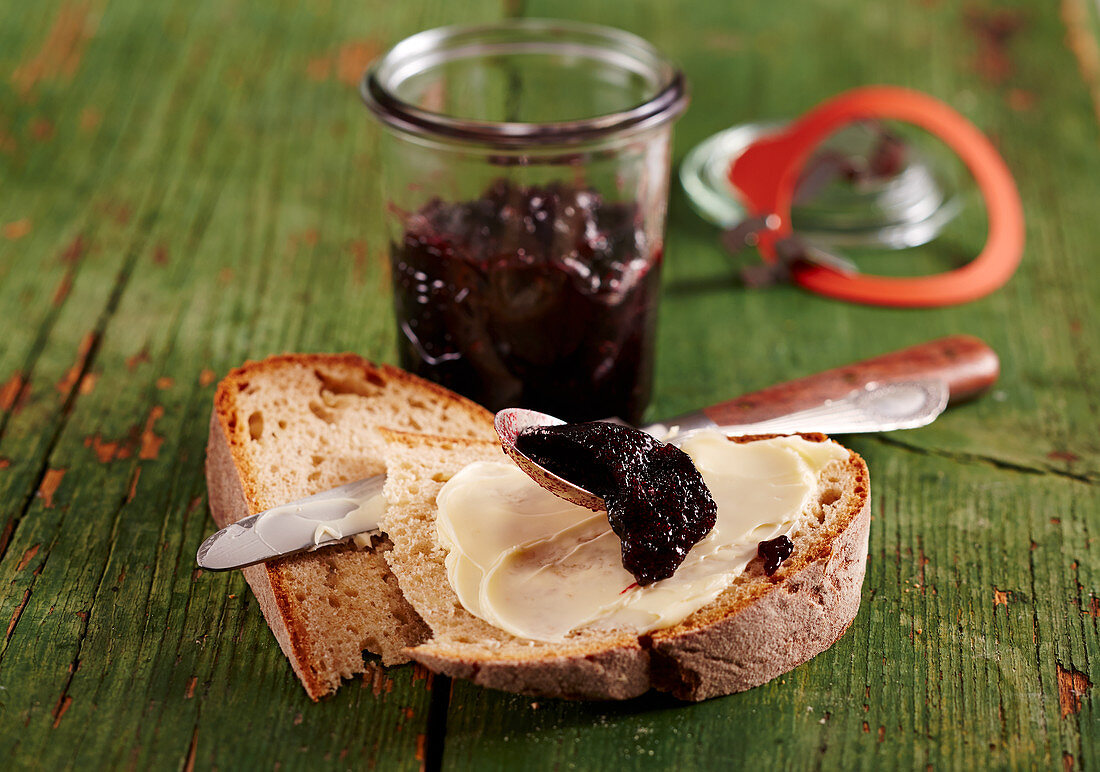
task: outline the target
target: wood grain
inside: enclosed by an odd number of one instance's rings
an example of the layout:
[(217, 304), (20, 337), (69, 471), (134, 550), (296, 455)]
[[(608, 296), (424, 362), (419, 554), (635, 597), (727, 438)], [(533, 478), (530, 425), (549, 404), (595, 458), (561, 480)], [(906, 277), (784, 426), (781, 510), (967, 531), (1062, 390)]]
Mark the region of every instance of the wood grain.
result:
[[(1096, 209), (1100, 145), (1091, 57), (1100, 31), (1092, 5), (848, 0), (751, 5), (681, 0), (610, 4), (556, 0), (322, 4), (49, 0), (0, 8), (0, 527), (0, 754), (13, 768), (687, 768), (1094, 768), (1100, 761), (1100, 523), (1100, 341)], [(925, 311), (862, 308), (818, 298), (788, 286), (747, 292), (736, 280), (736, 263), (677, 191), (671, 200), (653, 417), (681, 413), (785, 380), (948, 334), (976, 334), (999, 352), (1003, 372), (993, 391), (920, 430), (850, 441), (871, 466), (874, 515), (863, 608), (837, 646), (777, 681), (740, 695), (688, 706), (655, 695), (620, 704), (541, 702), (432, 679), (411, 667), (380, 670), (314, 706), (300, 689), (239, 576), (197, 573), (193, 553), (210, 528), (202, 481), (204, 430), (215, 378), (245, 359), (289, 350), (353, 351), (388, 362), (395, 354), (377, 177), (379, 136), (350, 85), (374, 53), (419, 28), (510, 14), (586, 19), (638, 31), (680, 61), (692, 82), (694, 103), (677, 128), (676, 157), (708, 135), (735, 122), (791, 116), (844, 88), (868, 82), (898, 83), (942, 97), (990, 134), (1017, 176), (1028, 220), (1028, 249), (1018, 274), (1001, 292), (967, 306)], [(932, 248), (855, 257), (881, 274), (941, 270), (975, 255), (984, 235), (982, 217), (970, 211)]]
[[(244, 359), (282, 350), (355, 348), (379, 359), (392, 351), (388, 299), (380, 294), (379, 212), (367, 211), (372, 189), (375, 132), (339, 68), (354, 67), (366, 40), (378, 48), (448, 15), (442, 4), (393, 9), (381, 24), (371, 9), (346, 4), (319, 12), (298, 8), (230, 8), (219, 3), (156, 8), (133, 2), (107, 5), (70, 84), (37, 81), (33, 102), (5, 92), (2, 113), (28, 124), (48, 110), (56, 143), (4, 155), (3, 210), (32, 222), (30, 233), (0, 240), (0, 290), (10, 323), (0, 371), (22, 383), (2, 418), (0, 485), (4, 495), (0, 609), (7, 631), (0, 654), (0, 749), (17, 767), (336, 766), (420, 768), (425, 752), (432, 679), (411, 667), (375, 672), (317, 710), (297, 684), (240, 576), (205, 574), (194, 567), (195, 548), (212, 527), (203, 498), (202, 451), (215, 378)], [(41, 36), (68, 6), (60, 4), (5, 52), (41, 49)], [(246, 20), (253, 33), (231, 44), (217, 30)], [(497, 6), (466, 10), (492, 18)], [(320, 73), (316, 61), (333, 62), (331, 73)], [(341, 310), (318, 318), (314, 306)]]

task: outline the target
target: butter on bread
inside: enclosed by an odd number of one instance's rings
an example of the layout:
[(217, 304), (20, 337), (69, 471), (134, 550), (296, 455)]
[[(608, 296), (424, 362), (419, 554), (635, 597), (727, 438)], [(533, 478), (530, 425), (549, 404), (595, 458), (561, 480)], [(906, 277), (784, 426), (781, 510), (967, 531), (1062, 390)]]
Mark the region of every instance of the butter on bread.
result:
[[(501, 459), (497, 443), (442, 438), (384, 430), (387, 441), (387, 511), (381, 522), (394, 545), (385, 555), (407, 600), (431, 629), (431, 638), (409, 649), (411, 657), (437, 672), (468, 679), (483, 686), (534, 695), (586, 699), (630, 698), (654, 687), (692, 701), (751, 688), (784, 673), (829, 647), (844, 633), (858, 610), (865, 565), (870, 514), (868, 469), (861, 458), (853, 452), (823, 469), (814, 501), (799, 515), (794, 554), (770, 577), (763, 572), (762, 560), (756, 557), (718, 598), (677, 625), (639, 636), (628, 631), (581, 630), (562, 643), (520, 639), (488, 624), (465, 610), (448, 582), (444, 551), (435, 533), (436, 496), (446, 480), (472, 461)], [(810, 441), (825, 441), (824, 435), (802, 435)], [(744, 437), (734, 442), (751, 442), (765, 437)]]
[[(394, 367), (373, 364), (353, 354), (307, 355), (289, 354), (248, 363), (228, 374), (217, 387), (207, 448), (206, 471), (210, 510), (219, 528), (252, 514), (354, 480), (385, 472), (383, 428), (450, 435), (487, 440), (495, 438), (491, 413), (470, 401)], [(380, 655), (385, 665), (409, 661), (405, 648), (427, 639), (430, 631), (403, 595), (384, 557), (392, 544), (383, 536), (368, 550), (346, 544), (245, 568), (244, 574), (271, 629), (310, 697), (315, 700), (336, 690), (342, 680), (365, 671), (364, 649)]]

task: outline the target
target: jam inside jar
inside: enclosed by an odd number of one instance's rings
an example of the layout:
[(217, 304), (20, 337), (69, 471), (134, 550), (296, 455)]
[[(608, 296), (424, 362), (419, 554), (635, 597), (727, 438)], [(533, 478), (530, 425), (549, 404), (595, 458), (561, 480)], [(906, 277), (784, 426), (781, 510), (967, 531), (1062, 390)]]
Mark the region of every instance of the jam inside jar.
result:
[(617, 416), (637, 422), (649, 399), (668, 181), (672, 121), (685, 109), (687, 97), (682, 75), (640, 38), (612, 29), (568, 22), (513, 20), (492, 26), (433, 29), (403, 41), (372, 66), (361, 85), (365, 102), (388, 129), (382, 154), (399, 356), (403, 367), (465, 395), (494, 410), (510, 406), (530, 407), (573, 421)]
[(556, 183), (543, 186), (520, 186), (499, 178), (477, 200), (455, 203), (434, 199), (407, 219), (402, 242), (391, 246), (391, 263), (402, 366), (491, 407), (527, 406), (571, 420), (618, 415), (637, 420), (649, 399), (661, 249), (646, 245), (636, 204), (605, 203), (597, 191)]

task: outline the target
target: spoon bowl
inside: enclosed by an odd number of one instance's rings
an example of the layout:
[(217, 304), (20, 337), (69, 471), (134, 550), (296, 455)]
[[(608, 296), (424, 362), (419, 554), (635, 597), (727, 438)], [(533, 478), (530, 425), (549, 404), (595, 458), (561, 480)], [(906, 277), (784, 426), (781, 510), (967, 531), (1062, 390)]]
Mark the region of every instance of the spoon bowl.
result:
[(516, 438), (524, 429), (537, 426), (553, 426), (567, 423), (551, 415), (532, 410), (520, 408), (506, 408), (497, 413), (495, 419), (495, 428), (505, 453), (530, 477), (541, 486), (555, 495), (579, 506), (595, 511), (606, 511), (606, 505), (601, 497), (554, 474), (520, 452), (516, 446)]

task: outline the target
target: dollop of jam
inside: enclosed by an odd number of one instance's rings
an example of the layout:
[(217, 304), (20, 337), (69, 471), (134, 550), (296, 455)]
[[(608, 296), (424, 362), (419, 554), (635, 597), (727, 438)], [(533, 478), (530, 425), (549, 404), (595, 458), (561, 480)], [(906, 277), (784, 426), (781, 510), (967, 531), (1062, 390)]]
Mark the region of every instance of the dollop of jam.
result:
[(520, 405), (574, 420), (587, 420), (614, 415), (636, 422), (649, 399), (662, 244), (644, 229), (645, 217), (636, 201), (607, 201), (593, 189), (561, 182), (526, 186), (498, 179), (476, 199), (456, 202), (436, 198), (403, 218), (404, 235), (391, 245), (391, 263), (401, 366), (456, 391), (493, 410)]
[(692, 547), (715, 526), (717, 507), (701, 475), (687, 454), (674, 446), (668, 445), (637, 429), (601, 422), (542, 427), (529, 427), (517, 435), (516, 447), (529, 458), (558, 476), (601, 497), (605, 501), (610, 526), (622, 543), (622, 565), (642, 587), (672, 576)]
[(783, 561), (790, 557), (793, 552), (793, 543), (785, 534), (774, 539), (760, 542), (758, 546), (758, 555), (764, 559), (764, 571), (769, 577), (776, 572)]

